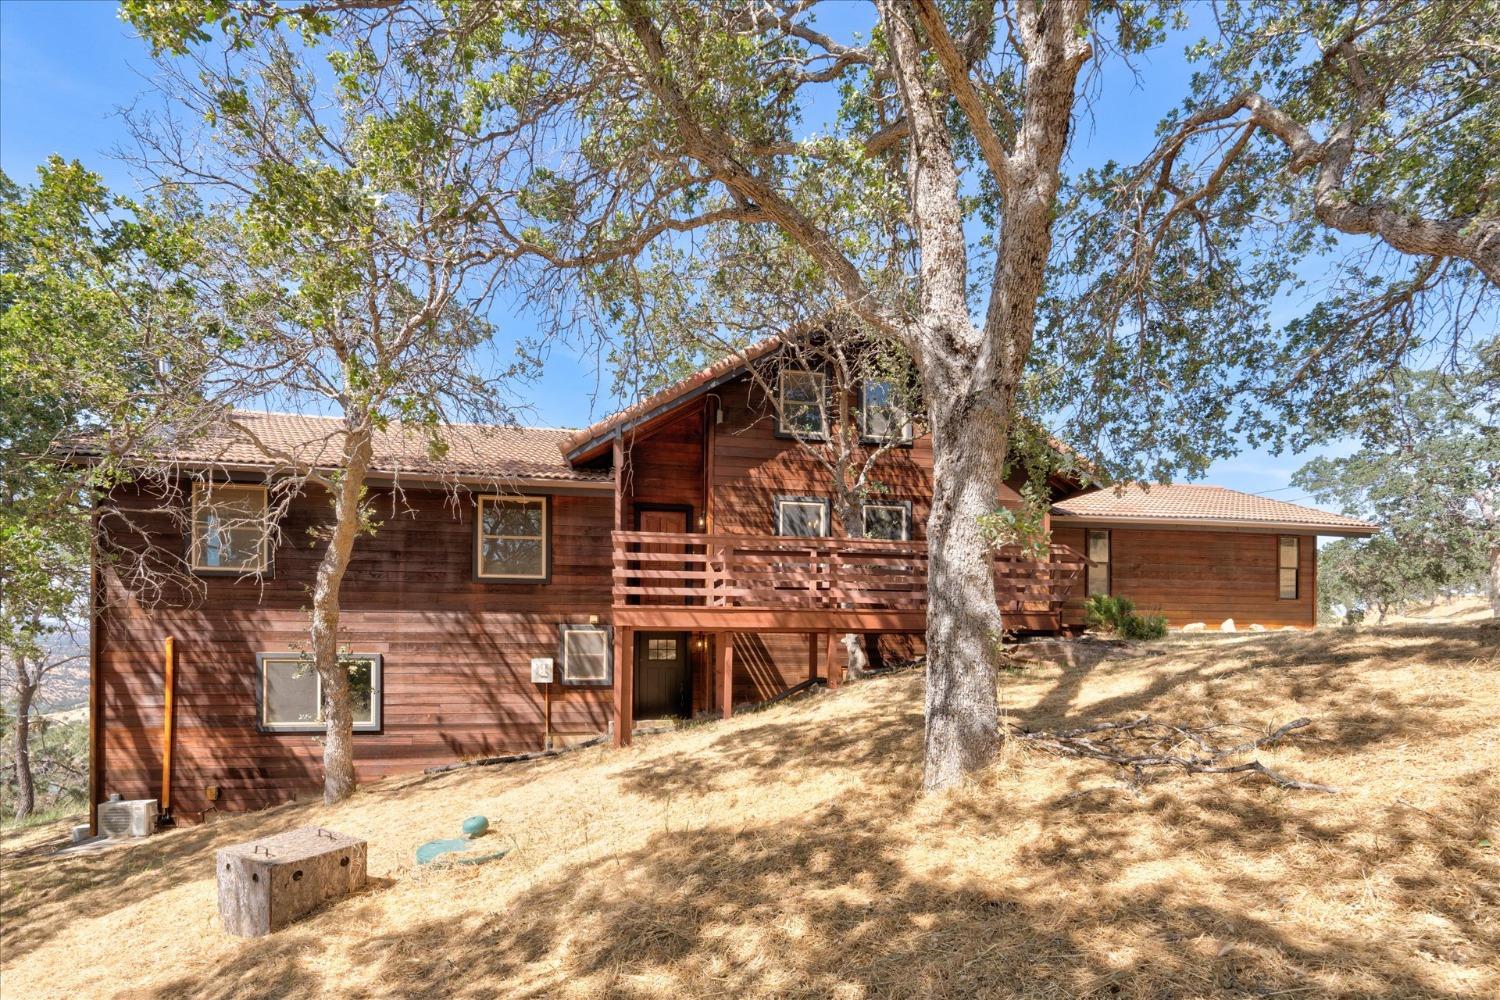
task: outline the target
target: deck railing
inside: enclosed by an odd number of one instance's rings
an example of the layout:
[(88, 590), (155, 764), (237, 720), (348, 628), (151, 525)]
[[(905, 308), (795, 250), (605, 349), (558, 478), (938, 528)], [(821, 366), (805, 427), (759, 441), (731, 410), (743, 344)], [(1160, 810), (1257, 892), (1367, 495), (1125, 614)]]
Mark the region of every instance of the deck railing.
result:
[[(755, 609), (832, 609), (862, 611), (921, 611), (926, 607), (927, 543), (847, 539), (614, 531), (613, 586), (615, 606), (681, 607), (686, 606)], [(1068, 546), (1052, 545), (1049, 560), (1031, 559), (1013, 547), (995, 554), (996, 598), (1003, 612), (1057, 612), (1068, 597), (1083, 567), (1083, 558)]]

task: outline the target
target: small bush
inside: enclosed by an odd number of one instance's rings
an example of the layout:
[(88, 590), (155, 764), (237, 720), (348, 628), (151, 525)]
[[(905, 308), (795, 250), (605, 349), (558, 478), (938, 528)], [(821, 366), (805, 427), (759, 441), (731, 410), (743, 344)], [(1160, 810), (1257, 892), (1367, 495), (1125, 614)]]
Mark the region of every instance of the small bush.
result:
[(1156, 613), (1142, 615), (1135, 613), (1133, 602), (1128, 598), (1109, 595), (1094, 595), (1089, 597), (1086, 606), (1086, 620), (1089, 627), (1117, 634), (1126, 639), (1147, 640), (1164, 638), (1167, 631), (1167, 620), (1165, 615)]

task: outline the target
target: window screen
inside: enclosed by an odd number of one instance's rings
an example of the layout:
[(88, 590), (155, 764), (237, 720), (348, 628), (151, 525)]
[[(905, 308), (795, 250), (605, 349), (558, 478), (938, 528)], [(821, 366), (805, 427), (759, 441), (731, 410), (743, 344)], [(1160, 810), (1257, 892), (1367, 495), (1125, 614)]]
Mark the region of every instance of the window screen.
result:
[[(294, 654), (261, 654), (257, 657), (260, 689), (260, 727), (266, 730), (320, 732), (325, 729), (322, 711), (322, 682), (310, 658)], [(341, 659), (349, 672), (351, 706), (355, 731), (371, 732), (381, 730), (380, 699), (382, 657), (377, 654), (354, 654)]]
[(511, 497), (483, 496), (478, 499), (479, 506), (477, 552), (477, 576), (488, 579), (541, 580), (547, 577), (548, 511), (546, 499), (541, 497)]
[(612, 655), (610, 630), (606, 627), (578, 625), (562, 625), (561, 630), (561, 645), (562, 683), (580, 685), (607, 685), (612, 683)]
[(781, 371), (779, 382), (779, 425), (783, 432), (804, 436), (821, 437), (827, 432), (824, 407), (825, 377), (821, 372), (801, 371)]
[(863, 383), (861, 393), (861, 421), (863, 434), (868, 439), (879, 441), (895, 440), (904, 442), (912, 440), (912, 423), (896, 401), (894, 389), (890, 382), (872, 381)]
[(1111, 541), (1110, 532), (1106, 530), (1087, 530), (1086, 535), (1086, 592), (1089, 597), (1098, 594), (1109, 594), (1111, 590), (1110, 574), (1111, 566)]
[(800, 537), (826, 537), (829, 533), (829, 510), (827, 501), (815, 498), (789, 498), (775, 500), (776, 533), (783, 536)]
[(910, 540), (910, 517), (909, 510), (905, 504), (891, 504), (867, 503), (862, 506), (864, 537), (871, 539), (888, 540)]
[(192, 496), (191, 566), (196, 570), (253, 573), (264, 571), (267, 565), (266, 523), (267, 491), (264, 486), (195, 483)]
[(1279, 595), (1280, 599), (1296, 599), (1298, 595), (1298, 570), (1300, 550), (1298, 536), (1280, 536), (1278, 552)]

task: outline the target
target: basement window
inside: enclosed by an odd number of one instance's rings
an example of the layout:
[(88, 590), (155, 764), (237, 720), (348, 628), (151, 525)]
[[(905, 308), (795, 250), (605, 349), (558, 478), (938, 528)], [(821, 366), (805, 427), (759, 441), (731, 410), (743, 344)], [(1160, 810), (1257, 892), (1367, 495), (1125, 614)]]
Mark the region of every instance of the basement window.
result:
[(549, 576), (549, 505), (547, 497), (509, 496), (479, 496), (478, 501), (476, 556), (476, 575), (479, 579), (544, 582)]
[(782, 370), (779, 376), (777, 414), (778, 432), (802, 438), (825, 439), (828, 431), (825, 404), (825, 376), (822, 372), (791, 370)]
[(775, 527), (777, 535), (793, 537), (827, 537), (830, 533), (830, 509), (828, 500), (814, 497), (777, 497), (774, 502)]
[(1107, 595), (1111, 593), (1111, 533), (1107, 530), (1095, 530), (1091, 529), (1086, 531), (1086, 596)]
[(192, 569), (199, 573), (252, 574), (264, 572), (269, 564), (266, 518), (268, 491), (266, 486), (217, 483), (195, 482), (192, 491), (192, 527), (189, 557)]
[[(261, 731), (319, 733), (326, 730), (322, 709), (322, 681), (310, 658), (296, 653), (257, 653), (257, 680), (258, 725)], [(381, 732), (382, 655), (354, 653), (340, 658), (348, 670), (354, 732)]]
[(561, 680), (563, 684), (586, 686), (608, 686), (612, 684), (612, 636), (610, 628), (605, 626), (562, 624), (560, 628), (560, 646)]
[(910, 540), (910, 524), (911, 512), (909, 503), (881, 502), (862, 504), (863, 536), (868, 539), (903, 541)]
[(1279, 536), (1278, 555), (1279, 598), (1294, 600), (1298, 598), (1298, 571), (1300, 552), (1300, 539), (1296, 536)]

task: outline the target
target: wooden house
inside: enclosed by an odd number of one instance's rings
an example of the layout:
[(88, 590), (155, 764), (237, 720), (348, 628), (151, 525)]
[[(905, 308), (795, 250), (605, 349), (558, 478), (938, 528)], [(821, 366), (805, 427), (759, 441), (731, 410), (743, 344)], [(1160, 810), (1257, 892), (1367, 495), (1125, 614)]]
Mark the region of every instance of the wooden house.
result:
[[(453, 427), (446, 455), (429, 458), (423, 442), (392, 428), (378, 439), (371, 491), (379, 530), (359, 539), (342, 590), (341, 628), (356, 692), (355, 765), (362, 780), (474, 756), (542, 749), (608, 732), (622, 746), (641, 719), (730, 712), (812, 678), (841, 682), (845, 634), (865, 634), (890, 656), (920, 650), (925, 625), (926, 521), (931, 495), (931, 443), (915, 435), (879, 458), (879, 493), (862, 506), (862, 539), (849, 539), (831, 507), (826, 475), (798, 440), (782, 433), (740, 358), (730, 359), (584, 430)], [(199, 585), (181, 594), (140, 594), (112, 562), (98, 567), (92, 649), (92, 799), (158, 797), (166, 779), (177, 816), (261, 807), (317, 790), (321, 781), (317, 676), (305, 663), (307, 593), (321, 549), (312, 532), (328, 516), (327, 498), (308, 492), (289, 503), (273, 545), (254, 526), (278, 473), (247, 441), (228, 437), (191, 442), (174, 455), (185, 477), (170, 497), (141, 484), (116, 489), (108, 504), (130, 516), (103, 521), (112, 547), (139, 552), (152, 545), (183, 553)], [(1372, 534), (1372, 526), (1313, 509), (1212, 487), (1172, 486), (1116, 493), (1054, 476), (1051, 553), (1043, 560), (1004, 550), (994, 556), (998, 598), (1010, 629), (1049, 633), (1079, 626), (1087, 593), (1121, 593), (1182, 623), (1313, 627), (1316, 613), (1316, 537)], [(337, 422), (315, 417), (244, 413), (259, 437), (315, 466), (337, 433)], [(1017, 504), (1018, 479), (996, 500)]]

